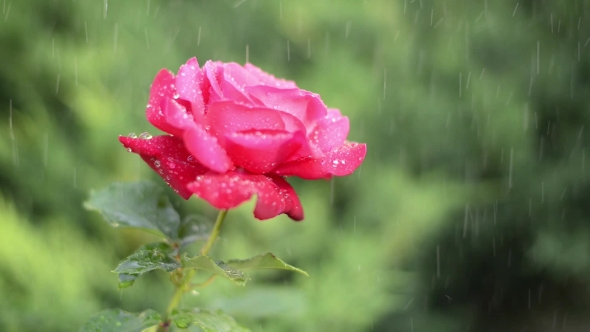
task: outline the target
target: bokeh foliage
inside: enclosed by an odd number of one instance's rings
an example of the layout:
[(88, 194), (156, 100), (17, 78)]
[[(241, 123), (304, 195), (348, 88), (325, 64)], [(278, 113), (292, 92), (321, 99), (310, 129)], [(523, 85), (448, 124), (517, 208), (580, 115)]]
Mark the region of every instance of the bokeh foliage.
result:
[[(163, 310), (171, 293), (165, 273), (155, 273), (119, 294), (113, 268), (137, 247), (156, 239), (137, 232), (112, 230), (81, 206), (91, 188), (104, 188), (109, 182), (156, 178), (145, 164), (119, 146), (116, 135), (154, 130), (143, 117), (149, 86), (156, 72), (163, 67), (175, 70), (190, 57), (252, 63), (280, 77), (295, 80), (301, 87), (319, 93), (330, 107), (336, 107), (351, 118), (351, 140), (367, 142), (370, 150), (364, 165), (351, 177), (324, 182), (291, 181), (302, 198), (307, 220), (296, 224), (283, 217), (261, 223), (252, 219), (252, 202), (230, 213), (220, 242), (212, 253), (219, 258), (248, 257), (270, 251), (310, 273), (310, 279), (286, 273), (264, 273), (243, 289), (221, 279), (184, 303), (223, 309), (248, 327), (265, 331), (415, 331), (500, 330), (504, 331), (572, 329), (588, 326), (590, 254), (590, 183), (586, 148), (590, 143), (590, 93), (590, 2), (585, 0), (492, 1), (378, 0), (356, 1), (188, 0), (67, 1), (5, 0), (0, 17), (0, 210), (0, 326), (3, 331), (74, 331), (95, 312), (112, 306), (138, 312), (150, 307)], [(174, 204), (184, 211), (213, 218), (216, 211), (194, 198), (185, 203), (170, 192)]]

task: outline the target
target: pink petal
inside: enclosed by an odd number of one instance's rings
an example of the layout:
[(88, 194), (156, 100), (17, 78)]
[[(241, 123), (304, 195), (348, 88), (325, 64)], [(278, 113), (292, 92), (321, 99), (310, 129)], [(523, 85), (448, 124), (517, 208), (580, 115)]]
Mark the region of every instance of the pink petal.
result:
[(160, 130), (173, 134), (177, 134), (178, 133), (176, 129), (168, 124), (165, 120), (165, 116), (160, 106), (163, 99), (172, 97), (176, 92), (174, 75), (166, 69), (162, 69), (156, 76), (150, 89), (150, 95), (146, 111), (146, 116), (149, 122)]
[(208, 133), (204, 128), (197, 124), (187, 128), (183, 136), (185, 145), (189, 152), (202, 164), (212, 170), (220, 173), (224, 173), (233, 168), (233, 165), (225, 150), (218, 143), (217, 138)]
[(318, 95), (299, 89), (282, 89), (260, 85), (262, 86), (246, 87), (246, 92), (255, 98), (265, 106), (269, 108), (276, 109), (293, 115), (301, 121), (309, 128), (316, 124), (315, 122), (325, 117), (327, 113), (327, 108)]
[(352, 174), (361, 164), (366, 154), (366, 145), (353, 142), (345, 142), (342, 146), (328, 153), (322, 158), (315, 159), (313, 158), (308, 158), (294, 161), (283, 164), (273, 171), (274, 174), (285, 176), (298, 176), (305, 179), (314, 179), (329, 178), (333, 175), (340, 176), (344, 176)]
[(176, 100), (172, 98), (166, 98), (161, 101), (161, 109), (164, 116), (165, 121), (172, 129), (168, 132), (176, 136), (181, 136), (185, 129), (194, 125), (193, 115), (187, 111), (185, 107)]
[(318, 121), (317, 125), (309, 136), (311, 142), (320, 148), (322, 152), (326, 153), (337, 147), (342, 146), (348, 135), (349, 129), (349, 121), (347, 117), (342, 116), (337, 109), (330, 109), (326, 117)]
[(277, 111), (265, 108), (252, 108), (229, 101), (219, 101), (210, 105), (207, 117), (208, 122), (211, 126), (211, 131), (221, 140), (221, 144), (224, 145), (224, 137), (239, 131), (254, 129), (263, 130), (263, 129), (278, 130), (282, 130), (285, 126), (281, 116)]
[[(311, 157), (315, 158), (323, 156), (322, 152), (319, 148), (312, 144), (310, 144), (308, 140), (305, 140), (303, 144), (299, 150), (285, 161), (295, 160), (303, 158)], [(297, 132), (306, 133), (307, 130), (303, 123), (296, 117), (288, 113), (280, 111), (276, 111), (281, 117), (285, 125), (285, 131), (295, 133), (293, 132)]]
[(285, 207), (284, 211), (288, 216), (297, 221), (300, 221), (304, 219), (304, 215), (303, 208), (297, 195), (295, 191), (292, 187), (284, 178), (276, 176), (272, 176), (272, 178), (275, 183), (279, 188), (285, 200)]
[(277, 78), (265, 72), (259, 68), (247, 62), (244, 67), (248, 72), (260, 82), (259, 84), (269, 86), (280, 88), (284, 89), (297, 88), (296, 84), (294, 82), (282, 79)]
[(199, 67), (197, 59), (193, 57), (187, 61), (187, 63), (181, 66), (175, 81), (178, 94), (177, 97), (181, 100), (187, 101), (191, 106), (191, 111), (197, 121), (203, 117), (205, 113), (205, 107), (202, 88), (204, 84), (205, 76)]
[(119, 136), (119, 141), (129, 150), (140, 155), (142, 159), (166, 181), (168, 185), (174, 189), (183, 199), (188, 199), (193, 193), (187, 189), (187, 184), (193, 181), (198, 176), (205, 173), (209, 170), (196, 161), (185, 148), (181, 139), (177, 137), (165, 135), (167, 136), (156, 136), (150, 139), (133, 138), (124, 136)]
[(223, 100), (224, 96), (221, 88), (219, 84), (220, 79), (223, 75), (223, 63), (217, 62), (207, 61), (203, 68), (203, 72), (205, 75), (207, 84), (209, 87), (208, 96), (205, 100), (206, 104), (209, 104), (215, 101)]
[(193, 193), (202, 198), (218, 209), (231, 209), (250, 199), (253, 195), (257, 195), (258, 197), (254, 212), (254, 216), (261, 220), (270, 219), (282, 213), (286, 213), (292, 218), (300, 221), (303, 217), (303, 212), (296, 194), (289, 184), (281, 178), (235, 172), (231, 172), (224, 174), (216, 174), (210, 173), (197, 177), (196, 181), (188, 184), (188, 187)]
[(226, 137), (225, 149), (235, 165), (240, 166), (253, 173), (262, 174), (269, 172), (287, 159), (301, 148), (307, 142), (303, 132), (289, 133), (289, 132), (274, 130), (248, 130), (234, 133)]

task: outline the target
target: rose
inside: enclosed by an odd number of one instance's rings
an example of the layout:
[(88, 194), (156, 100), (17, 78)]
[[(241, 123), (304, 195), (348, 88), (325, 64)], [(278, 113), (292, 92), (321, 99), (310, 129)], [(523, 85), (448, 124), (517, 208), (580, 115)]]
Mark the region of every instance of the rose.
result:
[(303, 220), (303, 210), (294, 189), (286, 182), (285, 177), (296, 176), (306, 179), (323, 179), (351, 174), (363, 162), (366, 152), (366, 145), (346, 141), (350, 122), (336, 109), (328, 109), (318, 95), (298, 88), (294, 82), (278, 79), (249, 64), (242, 66), (235, 63), (207, 62), (201, 69), (196, 59), (192, 58), (180, 68), (177, 76), (164, 69), (158, 73), (151, 87), (146, 118), (156, 127), (170, 135), (151, 137), (122, 137), (118, 138), (128, 151), (137, 153), (180, 195), (187, 200), (193, 193), (219, 209), (233, 208), (255, 195), (259, 196), (253, 213), (257, 219), (268, 219), (284, 212), (294, 220)]

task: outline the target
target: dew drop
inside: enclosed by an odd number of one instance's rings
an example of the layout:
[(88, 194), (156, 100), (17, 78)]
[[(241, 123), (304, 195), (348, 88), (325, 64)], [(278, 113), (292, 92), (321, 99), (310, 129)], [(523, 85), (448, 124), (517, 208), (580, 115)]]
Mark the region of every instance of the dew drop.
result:
[(137, 135), (136, 134), (132, 132), (132, 134), (131, 132), (128, 136), (131, 138), (137, 138)]
[(338, 165), (339, 163), (339, 159), (338, 161), (337, 159), (333, 161), (334, 166)]
[(177, 99), (181, 96), (177, 93), (175, 93), (173, 96), (174, 99)]
[(147, 132), (144, 132), (140, 134), (139, 137), (139, 138), (144, 139), (151, 139), (152, 137), (152, 135)]
[(160, 161), (158, 160), (157, 159), (154, 163), (155, 167), (158, 168), (160, 167)]
[(191, 155), (187, 157), (187, 161), (189, 161), (190, 162), (194, 160), (194, 157)]
[(126, 148), (127, 152), (132, 152), (132, 149), (130, 148)]

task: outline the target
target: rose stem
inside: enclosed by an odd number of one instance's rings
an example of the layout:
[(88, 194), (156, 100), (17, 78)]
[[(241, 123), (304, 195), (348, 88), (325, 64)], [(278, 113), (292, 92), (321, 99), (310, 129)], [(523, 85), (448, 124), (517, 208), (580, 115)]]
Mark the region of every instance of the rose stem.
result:
[[(166, 315), (164, 321), (165, 323), (169, 323), (168, 321), (171, 313), (178, 305), (181, 299), (183, 294), (189, 289), (190, 282), (192, 278), (196, 272), (196, 269), (190, 269), (186, 274), (182, 284), (176, 287), (175, 291), (169, 304), (166, 311)], [(208, 239), (205, 245), (201, 248), (200, 253), (202, 255), (207, 255), (211, 249), (220, 232), (222, 226), (228, 211), (229, 210), (221, 210), (218, 215), (213, 229), (211, 234)], [(169, 329), (166, 327), (161, 331), (166, 331)]]

